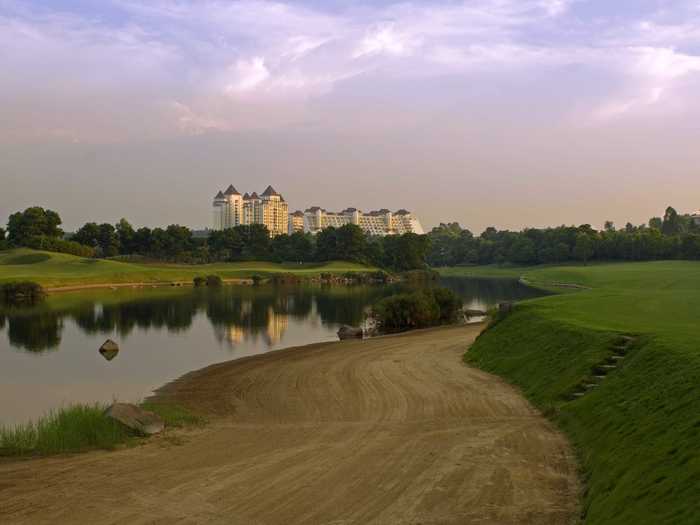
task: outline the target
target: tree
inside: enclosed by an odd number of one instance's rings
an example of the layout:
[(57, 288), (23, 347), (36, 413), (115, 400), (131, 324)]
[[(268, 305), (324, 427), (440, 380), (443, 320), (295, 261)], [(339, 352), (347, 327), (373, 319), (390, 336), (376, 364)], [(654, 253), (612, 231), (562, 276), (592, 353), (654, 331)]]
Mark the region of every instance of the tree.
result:
[(8, 242), (14, 246), (24, 246), (33, 237), (44, 236), (54, 238), (62, 238), (63, 232), (59, 227), (62, 222), (59, 215), (55, 212), (41, 207), (30, 207), (24, 211), (15, 213), (10, 215), (7, 227), (8, 235)]
[(320, 261), (325, 261), (332, 260), (337, 258), (337, 229), (334, 227), (328, 227), (319, 232), (316, 237), (316, 258)]
[(526, 237), (520, 237), (512, 244), (510, 252), (510, 260), (518, 264), (533, 264), (537, 262), (536, 255), (535, 245), (533, 241)]
[(120, 247), (120, 253), (125, 254), (132, 254), (136, 252), (135, 235), (134, 227), (123, 217), (115, 227)]
[(142, 227), (137, 230), (134, 235), (133, 240), (133, 247), (134, 253), (145, 255), (150, 252), (152, 232), (148, 227)]
[(97, 247), (99, 243), (100, 229), (99, 225), (94, 222), (88, 222), (80, 228), (71, 236), (71, 240), (86, 246)]
[(5, 230), (2, 228), (0, 228), (0, 250), (6, 249), (7, 245), (5, 238)]
[(576, 243), (574, 247), (574, 256), (579, 260), (583, 261), (584, 265), (586, 265), (589, 259), (593, 254), (593, 241), (591, 237), (585, 233), (579, 233), (576, 238)]
[(108, 223), (102, 223), (99, 227), (97, 242), (100, 252), (103, 257), (112, 257), (119, 254), (119, 240), (114, 226)]
[(604, 226), (604, 230), (607, 232), (613, 232), (615, 231), (615, 227), (613, 221), (607, 220), (609, 221), (605, 221)]
[(661, 230), (664, 235), (674, 235), (680, 233), (681, 230), (679, 217), (675, 209), (669, 206), (666, 210), (664, 216)]
[(352, 224), (346, 224), (336, 230), (336, 251), (335, 258), (346, 261), (363, 262), (366, 260), (366, 236), (359, 226)]
[(237, 226), (241, 233), (244, 240), (244, 256), (251, 258), (263, 259), (270, 256), (270, 244), (271, 240), (269, 231), (265, 225), (259, 224)]

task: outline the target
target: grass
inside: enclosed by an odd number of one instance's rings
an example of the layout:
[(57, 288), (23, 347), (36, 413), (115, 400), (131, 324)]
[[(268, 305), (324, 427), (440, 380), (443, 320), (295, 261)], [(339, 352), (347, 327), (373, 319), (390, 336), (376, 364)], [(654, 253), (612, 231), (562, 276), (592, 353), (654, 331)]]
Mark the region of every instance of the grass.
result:
[[(134, 432), (104, 414), (107, 406), (102, 404), (84, 405), (78, 404), (52, 411), (35, 421), (8, 427), (4, 426), (0, 427), (0, 456), (20, 457), (25, 456), (45, 456), (66, 453), (74, 453), (97, 449), (111, 450), (120, 445), (127, 444), (139, 438)], [(178, 406), (145, 401), (141, 406), (145, 409), (155, 412), (164, 420), (166, 427), (181, 427), (204, 424), (203, 419)]]
[[(583, 499), (583, 521), (588, 524), (695, 524), (700, 514), (700, 307), (700, 263), (680, 261), (529, 268), (521, 272), (528, 281), (537, 283), (566, 282), (591, 288), (580, 292), (534, 299), (518, 305), (515, 312), (482, 334), (465, 357), (469, 362), (504, 377), (521, 388), (526, 396), (552, 418), (569, 436), (578, 452), (585, 488)], [(609, 356), (621, 334), (635, 335), (633, 346), (619, 366), (600, 383), (600, 387), (573, 401), (568, 395), (580, 383), (591, 377), (593, 367)]]
[(237, 279), (251, 278), (255, 275), (269, 277), (281, 273), (291, 273), (301, 276), (315, 276), (322, 273), (341, 274), (348, 272), (367, 272), (375, 269), (361, 264), (339, 261), (323, 263), (283, 264), (259, 261), (194, 265), (136, 262), (124, 262), (112, 260), (90, 259), (63, 254), (25, 249), (15, 249), (0, 252), (0, 283), (16, 281), (33, 281), (47, 288), (54, 287), (112, 283), (158, 283), (180, 281), (191, 282), (194, 277), (205, 275), (217, 275), (224, 279)]

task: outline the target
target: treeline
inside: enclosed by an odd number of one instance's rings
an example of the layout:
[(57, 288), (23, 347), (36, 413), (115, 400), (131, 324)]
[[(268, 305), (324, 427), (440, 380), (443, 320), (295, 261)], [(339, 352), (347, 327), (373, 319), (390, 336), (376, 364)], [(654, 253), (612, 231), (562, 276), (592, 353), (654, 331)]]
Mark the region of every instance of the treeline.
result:
[(700, 228), (689, 215), (680, 215), (670, 206), (664, 216), (650, 219), (647, 224), (636, 226), (629, 223), (622, 229), (616, 229), (611, 221), (606, 222), (603, 230), (597, 231), (587, 224), (579, 226), (564, 226), (542, 229), (531, 228), (518, 232), (488, 228), (479, 236), (474, 236), (469, 230), (461, 228), (457, 223), (442, 224), (429, 232), (431, 247), (427, 260), (431, 266), (449, 266), (471, 264), (499, 264), (510, 263), (524, 265), (578, 261), (585, 263), (592, 260), (617, 260), (636, 261), (662, 259), (700, 259)]
[(139, 257), (164, 261), (196, 264), (200, 263), (263, 260), (278, 262), (319, 262), (339, 260), (368, 264), (395, 271), (402, 271), (425, 268), (430, 244), (427, 237), (414, 234), (385, 237), (367, 236), (357, 225), (346, 225), (339, 228), (327, 228), (315, 236), (298, 232), (291, 235), (281, 235), (271, 238), (266, 227), (259, 224), (239, 226), (221, 231), (211, 231), (208, 237), (195, 237), (189, 228), (179, 225), (171, 225), (164, 228), (135, 228), (124, 218), (116, 224), (89, 222), (67, 237), (60, 228), (61, 220), (56, 212), (36, 207), (12, 215), (8, 223), (7, 238), (0, 236), (0, 242), (11, 247), (27, 247), (67, 253), (88, 257)]

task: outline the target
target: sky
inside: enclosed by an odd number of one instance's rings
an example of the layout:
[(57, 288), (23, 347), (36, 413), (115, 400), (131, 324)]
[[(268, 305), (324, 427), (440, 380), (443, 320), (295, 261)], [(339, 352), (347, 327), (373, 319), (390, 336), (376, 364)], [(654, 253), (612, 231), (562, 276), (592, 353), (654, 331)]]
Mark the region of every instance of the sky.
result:
[(588, 223), (600, 228), (604, 221), (643, 223), (672, 204), (680, 213), (700, 209), (700, 0), (496, 0), (403, 2), (318, 0), (287, 2), (205, 0), (0, 0), (0, 224), (13, 212), (34, 204), (58, 210), (68, 231), (88, 221), (115, 222), (123, 216), (139, 227), (179, 223), (195, 228), (210, 226), (212, 196), (232, 183), (241, 192), (261, 191), (271, 183), (295, 210), (317, 205), (333, 211), (352, 206), (365, 210), (405, 208), (415, 212), (425, 227), (455, 221), (477, 233), (489, 225), (512, 229)]

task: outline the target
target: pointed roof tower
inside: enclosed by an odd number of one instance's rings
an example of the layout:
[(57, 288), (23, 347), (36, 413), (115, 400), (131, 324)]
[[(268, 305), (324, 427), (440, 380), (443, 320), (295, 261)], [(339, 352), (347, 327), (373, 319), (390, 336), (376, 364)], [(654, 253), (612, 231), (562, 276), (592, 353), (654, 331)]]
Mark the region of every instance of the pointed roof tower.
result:
[(279, 195), (270, 184), (262, 194), (263, 197), (278, 196), (280, 196)]
[(243, 196), (243, 200), (249, 200), (250, 198), (250, 196), (248, 192), (245, 192)]
[(226, 196), (231, 195), (240, 195), (240, 194), (233, 185), (230, 185), (225, 192), (225, 194)]
[(250, 195), (250, 199), (260, 199), (260, 198), (256, 192), (254, 192)]
[(221, 190), (219, 191), (215, 197), (214, 199), (216, 200), (223, 199), (225, 197)]

